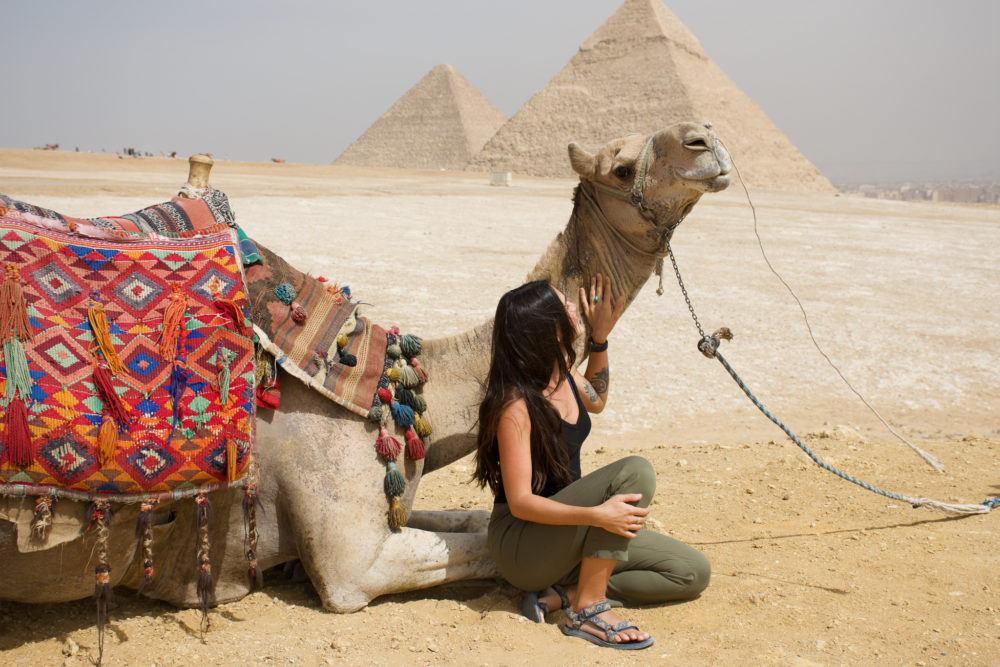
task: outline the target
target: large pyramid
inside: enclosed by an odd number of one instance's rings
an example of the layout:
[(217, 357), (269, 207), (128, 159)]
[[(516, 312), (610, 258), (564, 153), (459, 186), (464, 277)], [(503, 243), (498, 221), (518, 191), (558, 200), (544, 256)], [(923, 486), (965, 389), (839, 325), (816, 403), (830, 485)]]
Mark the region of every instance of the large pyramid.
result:
[(462, 169), (506, 120), (506, 116), (449, 64), (436, 66), (405, 94), (333, 162), (338, 165), (446, 169)]
[(632, 132), (645, 134), (680, 121), (710, 121), (733, 155), (734, 161), (749, 185), (764, 189), (820, 191), (832, 192), (836, 189), (706, 54), (696, 38), (659, 0), (628, 0), (583, 43), (575, 57), (539, 92), (534, 95), (485, 145), (466, 169), (511, 171), (543, 176), (572, 176), (567, 157), (567, 144), (572, 140), (593, 151), (615, 137)]

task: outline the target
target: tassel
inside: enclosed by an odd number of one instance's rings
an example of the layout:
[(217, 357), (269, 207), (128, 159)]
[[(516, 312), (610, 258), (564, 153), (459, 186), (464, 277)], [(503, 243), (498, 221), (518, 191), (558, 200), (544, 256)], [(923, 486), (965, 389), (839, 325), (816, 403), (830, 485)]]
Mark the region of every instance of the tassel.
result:
[(425, 418), (420, 415), (416, 415), (414, 421), (414, 427), (417, 433), (420, 437), (425, 439), (431, 435), (432, 431), (431, 425)]
[(402, 448), (402, 446), (397, 439), (390, 435), (385, 427), (380, 428), (380, 434), (376, 442), (376, 450), (380, 457), (387, 462), (394, 461), (398, 456)]
[(247, 547), (246, 556), (248, 563), (248, 572), (251, 584), (251, 591), (255, 588), (263, 588), (263, 575), (257, 559), (258, 540), (259, 536), (256, 521), (256, 512), (260, 503), (257, 493), (256, 484), (251, 483), (247, 486), (243, 503), (243, 507)]
[(422, 343), (419, 337), (410, 334), (406, 334), (400, 337), (399, 345), (403, 354), (407, 357), (416, 357), (422, 352)]
[[(180, 399), (187, 386), (189, 378), (183, 367), (183, 361), (176, 359), (171, 373), (170, 380), (167, 388), (173, 402), (173, 406), (174, 428), (180, 420), (179, 407)], [(170, 434), (172, 439), (173, 433)]]
[(401, 427), (405, 428), (414, 424), (415, 414), (412, 408), (397, 402), (393, 402), (390, 407), (395, 423)]
[(126, 374), (127, 370), (115, 351), (110, 334), (106, 312), (97, 292), (91, 292), (88, 308), (88, 320), (92, 329), (95, 342), (103, 354), (111, 372), (115, 374)]
[(209, 526), (212, 516), (211, 506), (205, 493), (201, 493), (196, 498), (197, 505), (196, 512), (198, 535), (197, 552), (196, 554), (200, 572), (196, 592), (199, 599), (202, 612), (201, 631), (202, 635), (209, 629), (208, 608), (214, 601), (215, 583), (212, 574), (209, 550), (210, 552)]
[(32, 382), (25, 353), (20, 339), (16, 337), (11, 337), (3, 341), (3, 346), (7, 377), (6, 388), (6, 398), (13, 398), (19, 391), (22, 398), (30, 398)]
[(396, 400), (416, 411), (416, 402), (414, 393), (408, 389), (402, 386), (397, 386), (395, 393)]
[(355, 355), (340, 351), (339, 357), (340, 363), (344, 366), (355, 367), (357, 364), (357, 358)]
[(422, 396), (418, 394), (414, 394), (414, 411), (419, 414), (426, 412), (427, 408), (427, 404), (425, 400)]
[(114, 420), (111, 416), (105, 413), (102, 417), (101, 425), (99, 429), (97, 441), (97, 457), (101, 466), (108, 466), (113, 463), (118, 444), (118, 430)]
[(411, 388), (417, 387), (420, 383), (420, 378), (413, 368), (405, 364), (401, 364), (399, 367), (400, 373), (400, 377), (399, 381), (403, 384), (404, 387)]
[(388, 346), (386, 350), (388, 356), (394, 359), (398, 359), (402, 353), (401, 349), (399, 345), (394, 343)]
[(340, 333), (337, 337), (337, 345), (339, 349), (343, 349), (343, 348), (347, 347), (349, 341), (346, 334)]
[(302, 306), (296, 302), (291, 303), (291, 316), (293, 321), (300, 324), (307, 320), (308, 314)]
[(157, 501), (142, 501), (137, 519), (136, 530), (136, 537), (140, 542), (143, 560), (143, 578), (136, 595), (141, 594), (145, 587), (152, 582), (154, 574), (153, 551), (152, 513)]
[(216, 297), (213, 304), (222, 312), (230, 317), (233, 321), (236, 327), (237, 332), (242, 333), (246, 331), (249, 327), (244, 312), (236, 302), (232, 300)]
[(395, 529), (399, 529), (405, 526), (407, 521), (407, 515), (405, 510), (402, 506), (398, 497), (394, 497), (393, 496), (388, 514), (388, 522), (391, 528)]
[(420, 460), (424, 458), (425, 454), (425, 447), (423, 441), (412, 431), (414, 430), (408, 428), (405, 435), (406, 441), (406, 456), (411, 460)]
[(21, 467), (26, 467), (32, 464), (33, 458), (33, 451), (28, 420), (28, 410), (22, 398), (16, 397), (8, 403), (6, 418), (6, 437), (8, 448), (8, 462)]
[(50, 495), (42, 496), (37, 499), (31, 524), (31, 532), (35, 539), (42, 541), (46, 539), (52, 524), (51, 509), (54, 498)]
[(429, 378), (427, 372), (419, 364), (416, 358), (411, 358), (410, 363), (418, 377), (418, 384), (423, 384), (427, 382)]
[(291, 305), (297, 294), (293, 286), (289, 283), (282, 283), (275, 286), (273, 290), (275, 294), (284, 305)]
[(92, 525), (96, 525), (96, 543), (95, 590), (94, 595), (97, 609), (98, 641), (98, 664), (102, 662), (104, 631), (108, 616), (108, 607), (113, 601), (113, 594), (110, 579), (110, 566), (108, 560), (108, 547), (110, 532), (110, 523), (111, 513), (109, 500), (95, 500), (91, 511)]
[(377, 423), (381, 421), (382, 417), (381, 405), (376, 404), (369, 410), (368, 417), (369, 420)]
[(174, 359), (177, 348), (186, 307), (186, 299), (179, 284), (173, 283), (172, 292), (169, 303), (165, 309), (163, 317), (163, 329), (161, 334), (160, 349), (161, 357), (165, 362)]
[(230, 401), (231, 364), (235, 360), (236, 352), (219, 346), (216, 356), (216, 362), (218, 370), (218, 385), (220, 393), (220, 404), (225, 408)]
[(393, 399), (392, 391), (386, 387), (380, 387), (377, 391), (378, 396), (380, 400), (384, 403), (391, 403)]
[(226, 448), (226, 469), (227, 481), (231, 483), (235, 481), (237, 477), (237, 468), (239, 455), (236, 441), (231, 437), (227, 439)]
[(18, 339), (25, 342), (33, 340), (33, 335), (27, 311), (27, 307), (22, 288), (19, 270), (16, 264), (11, 263), (7, 265), (3, 282), (0, 286), (0, 336), (5, 340), (13, 334)]
[(405, 489), (405, 481), (401, 473), (393, 462), (388, 462), (386, 475), (384, 481), (384, 487), (386, 495), (391, 496), (398, 496), (402, 494)]
[(112, 377), (109, 368), (97, 363), (94, 368), (93, 379), (100, 398), (106, 408), (116, 423), (119, 431), (125, 431), (129, 429), (130, 420), (129, 411), (114, 389)]

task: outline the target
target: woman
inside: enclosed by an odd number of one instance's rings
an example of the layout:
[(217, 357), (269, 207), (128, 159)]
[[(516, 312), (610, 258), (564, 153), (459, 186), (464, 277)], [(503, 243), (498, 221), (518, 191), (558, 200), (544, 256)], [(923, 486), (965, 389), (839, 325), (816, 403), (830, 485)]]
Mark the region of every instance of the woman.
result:
[(623, 310), (624, 296), (613, 300), (610, 277), (595, 276), (588, 289), (580, 288), (580, 301), (591, 332), (586, 373), (575, 368), (574, 340), (585, 331), (575, 306), (545, 281), (530, 282), (502, 296), (494, 320), (492, 360), (484, 399), (480, 407), (475, 479), (496, 494), (488, 534), (489, 549), (502, 575), (515, 586), (529, 592), (522, 601), (522, 613), (540, 623), (548, 612), (565, 607), (567, 620), (562, 632), (605, 646), (629, 650), (649, 647), (654, 639), (610, 610), (613, 600), (648, 604), (695, 597), (707, 586), (711, 569), (702, 553), (671, 538), (643, 529), (655, 486), (655, 474), (647, 460), (633, 455), (581, 477), (579, 451), (591, 427), (589, 415), (604, 409), (609, 394), (608, 337)]

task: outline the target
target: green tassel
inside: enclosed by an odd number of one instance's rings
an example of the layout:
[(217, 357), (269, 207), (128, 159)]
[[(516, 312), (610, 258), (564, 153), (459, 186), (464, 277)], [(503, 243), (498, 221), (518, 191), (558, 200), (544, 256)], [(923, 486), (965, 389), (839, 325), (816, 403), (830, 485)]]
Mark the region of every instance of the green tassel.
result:
[(400, 339), (400, 343), (399, 344), (402, 352), (408, 357), (414, 357), (419, 355), (422, 350), (422, 343), (419, 337), (409, 334), (404, 334)]
[(394, 463), (390, 461), (387, 465), (387, 471), (384, 482), (385, 493), (389, 496), (398, 496), (402, 494), (405, 489), (405, 481), (402, 475)]
[(19, 337), (13, 336), (5, 340), (3, 344), (7, 375), (6, 390), (6, 398), (11, 399), (19, 392), (22, 398), (26, 399), (30, 397), (32, 384), (25, 353)]
[(397, 359), (401, 356), (402, 352), (401, 347), (397, 344), (392, 344), (387, 347), (387, 353), (392, 359)]

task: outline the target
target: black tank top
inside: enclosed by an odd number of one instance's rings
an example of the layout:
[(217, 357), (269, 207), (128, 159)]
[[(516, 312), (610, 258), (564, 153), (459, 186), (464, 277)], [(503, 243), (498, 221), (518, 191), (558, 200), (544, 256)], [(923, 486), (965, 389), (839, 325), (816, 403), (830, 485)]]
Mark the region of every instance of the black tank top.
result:
[[(570, 476), (570, 482), (578, 480), (581, 476), (580, 455), (581, 446), (589, 434), (592, 426), (591, 420), (581, 400), (573, 377), (569, 375), (568, 380), (578, 407), (578, 417), (575, 425), (562, 420), (562, 443), (566, 448), (568, 462), (567, 465)], [(542, 490), (538, 495), (550, 497), (565, 487), (555, 480), (549, 479)], [(494, 503), (507, 503), (502, 477), (500, 478)]]

